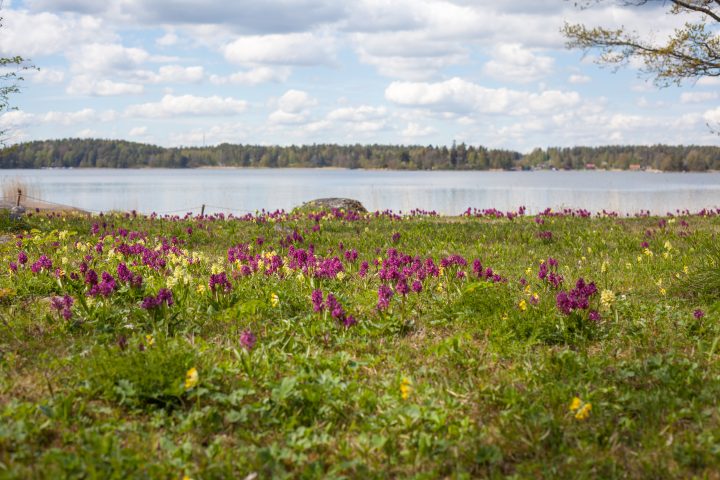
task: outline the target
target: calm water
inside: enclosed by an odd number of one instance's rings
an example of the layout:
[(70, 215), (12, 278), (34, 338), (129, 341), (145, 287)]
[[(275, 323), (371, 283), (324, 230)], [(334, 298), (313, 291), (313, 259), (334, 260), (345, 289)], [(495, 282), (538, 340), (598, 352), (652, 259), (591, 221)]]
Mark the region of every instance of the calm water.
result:
[(116, 170), (108, 169), (83, 169), (79, 170), (0, 170), (3, 183), (16, 178), (29, 185), (29, 191), (42, 199), (93, 211), (124, 210), (136, 209), (141, 212), (199, 212), (200, 205), (207, 204), (206, 212), (251, 212), (257, 209), (290, 209), (310, 199), (336, 196), (358, 199), (370, 210), (408, 211), (414, 208), (433, 210), (443, 214), (458, 214), (469, 207), (511, 210), (523, 205), (532, 213), (545, 208), (573, 207), (597, 211), (604, 209), (628, 213), (646, 210), (660, 214), (677, 209), (699, 210), (708, 207), (720, 207), (720, 173), (703, 174), (587, 171), (487, 172), (425, 172), (295, 169), (206, 169), (188, 170), (166, 169)]

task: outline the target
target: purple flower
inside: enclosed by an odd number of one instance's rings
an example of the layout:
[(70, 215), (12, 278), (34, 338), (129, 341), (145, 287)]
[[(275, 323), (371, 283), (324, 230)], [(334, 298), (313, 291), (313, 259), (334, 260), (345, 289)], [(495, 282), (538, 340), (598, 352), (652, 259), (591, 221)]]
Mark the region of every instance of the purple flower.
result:
[(71, 308), (74, 303), (74, 299), (67, 294), (62, 297), (52, 297), (50, 305), (52, 309), (56, 310), (65, 320), (70, 320), (72, 317), (72, 313)]
[(240, 337), (240, 341), (241, 345), (249, 351), (255, 346), (257, 340), (255, 335), (249, 330), (245, 330)]
[(422, 291), (423, 287), (422, 282), (418, 280), (415, 280), (412, 285), (412, 291), (416, 293), (420, 293)]
[(23, 251), (22, 251), (18, 253), (18, 258), (17, 256), (18, 262), (19, 264), (23, 265), (27, 263), (28, 259), (27, 253)]
[(159, 305), (156, 298), (152, 296), (149, 296), (144, 298), (141, 304), (141, 308), (148, 310), (152, 309), (158, 306), (160, 306)]
[(18, 265), (14, 262), (9, 262), (9, 267), (11, 271), (16, 272), (18, 268)]
[(597, 311), (593, 310), (594, 311), (590, 311), (588, 317), (589, 320), (595, 322), (599, 322), (601, 318), (600, 314)]
[(348, 315), (343, 321), (344, 326), (347, 328), (348, 328), (356, 324), (357, 322), (355, 318), (351, 315)]
[(409, 288), (407, 282), (405, 278), (401, 278), (397, 283), (394, 290), (404, 296), (408, 294), (409, 292)]
[[(95, 286), (98, 282), (98, 278), (97, 274), (94, 270), (90, 269), (88, 269), (85, 273), (85, 283), (91, 286)], [(81, 270), (82, 272), (82, 267)]]
[(383, 284), (378, 289), (378, 299), (377, 308), (380, 310), (384, 310), (388, 308), (392, 297), (393, 293), (392, 289), (388, 286)]
[(41, 255), (37, 261), (31, 265), (31, 271), (34, 273), (38, 273), (43, 269), (47, 271), (52, 270), (52, 261), (45, 255)]
[(123, 282), (131, 282), (133, 278), (133, 274), (127, 267), (124, 263), (120, 262), (117, 268), (118, 279)]
[(227, 278), (226, 272), (222, 272), (218, 274), (214, 274), (210, 276), (209, 284), (209, 288), (214, 292), (218, 290), (222, 290), (226, 293), (230, 292), (232, 288), (231, 284)]
[(704, 317), (705, 316), (705, 312), (704, 311), (700, 309), (696, 309), (693, 313), (693, 314), (696, 319), (700, 319)]
[(312, 291), (311, 298), (314, 312), (320, 312), (323, 308), (324, 304), (323, 299), (323, 294), (321, 290), (317, 289)]
[(585, 310), (589, 308), (589, 298), (597, 293), (597, 288), (593, 282), (587, 283), (582, 278), (578, 278), (575, 288), (567, 292), (562, 291), (556, 295), (556, 306), (562, 313), (568, 315), (574, 310)]
[(367, 274), (369, 267), (369, 265), (367, 261), (363, 261), (360, 266), (358, 273), (358, 275), (362, 278), (364, 278)]
[(167, 306), (171, 306), (174, 303), (172, 291), (166, 288), (161, 288), (158, 293), (156, 298), (159, 304), (164, 302)]
[(391, 239), (393, 243), (398, 243), (401, 237), (400, 233), (396, 232), (392, 235)]

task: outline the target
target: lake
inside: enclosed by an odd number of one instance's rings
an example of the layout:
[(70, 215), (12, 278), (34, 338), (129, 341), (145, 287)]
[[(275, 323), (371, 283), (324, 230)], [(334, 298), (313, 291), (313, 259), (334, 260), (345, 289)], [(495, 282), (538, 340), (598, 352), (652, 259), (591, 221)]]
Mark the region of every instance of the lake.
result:
[(322, 169), (100, 169), (0, 170), (3, 184), (17, 178), (27, 186), (29, 194), (42, 199), (91, 211), (128, 210), (164, 213), (200, 212), (200, 205), (207, 205), (206, 212), (223, 212), (240, 214), (257, 210), (290, 209), (308, 200), (324, 197), (347, 197), (359, 200), (370, 210), (408, 211), (416, 208), (436, 211), (442, 214), (459, 214), (468, 208), (514, 210), (523, 205), (532, 213), (548, 208), (582, 208), (595, 212), (603, 209), (631, 213), (647, 210), (659, 214), (685, 209), (697, 211), (703, 208), (720, 207), (720, 173), (672, 173), (581, 171), (482, 172), (478, 171), (401, 171)]

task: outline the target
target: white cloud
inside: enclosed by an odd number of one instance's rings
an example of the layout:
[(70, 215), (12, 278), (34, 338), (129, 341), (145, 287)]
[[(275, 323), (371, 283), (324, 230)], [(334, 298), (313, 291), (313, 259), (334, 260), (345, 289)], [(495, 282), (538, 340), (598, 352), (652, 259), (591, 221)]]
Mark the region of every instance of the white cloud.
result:
[(37, 57), (66, 51), (74, 46), (83, 44), (89, 41), (108, 40), (114, 39), (115, 35), (105, 27), (102, 21), (90, 16), (61, 16), (46, 12), (31, 14), (26, 11), (9, 9), (4, 8), (2, 12), (3, 17), (3, 25), (0, 31), (0, 54), (7, 55), (19, 55), (27, 57)]
[(237, 72), (227, 76), (222, 76), (214, 75), (210, 76), (210, 82), (216, 85), (235, 84), (252, 86), (272, 82), (284, 82), (289, 78), (291, 71), (289, 67), (257, 67), (246, 71)]
[(568, 78), (568, 82), (572, 84), (586, 84), (590, 82), (591, 82), (591, 77), (586, 75), (577, 74), (573, 74)]
[(311, 97), (307, 92), (293, 89), (292, 89), (285, 92), (277, 101), (280, 110), (291, 113), (296, 113), (317, 105), (318, 103), (317, 99)]
[(492, 59), (485, 64), (483, 71), (492, 77), (506, 81), (521, 83), (526, 83), (535, 81), (548, 75), (552, 72), (554, 64), (554, 59), (547, 56), (537, 55), (532, 51), (519, 44), (502, 44), (495, 47), (492, 53)]
[(175, 84), (186, 83), (197, 83), (203, 80), (205, 74), (203, 66), (195, 66), (185, 67), (178, 65), (165, 65), (160, 67), (157, 73), (144, 71), (134, 72), (132, 75), (142, 78), (149, 83)]
[(75, 134), (76, 137), (81, 138), (91, 138), (98, 137), (99, 135), (98, 131), (88, 128), (87, 129), (83, 129), (79, 131)]
[(386, 88), (385, 95), (386, 99), (401, 106), (416, 107), (424, 107), (437, 112), (503, 114), (519, 115), (534, 112), (548, 112), (578, 105), (581, 97), (575, 92), (567, 92), (550, 90), (539, 93), (512, 90), (505, 88), (488, 88), (456, 77), (447, 81), (433, 83), (411, 82), (393, 82)]
[(704, 103), (712, 101), (718, 99), (718, 92), (683, 92), (680, 97), (681, 103), (685, 104), (698, 103)]
[(35, 119), (35, 115), (19, 110), (4, 112), (0, 117), (0, 130), (13, 129), (24, 127), (31, 125)]
[(327, 36), (320, 36), (310, 33), (293, 33), (291, 34), (279, 34), (246, 36), (238, 38), (224, 47), (223, 53), (226, 59), (230, 62), (241, 65), (286, 65), (307, 66), (333, 63), (334, 59), (334, 40)]
[(140, 127), (135, 127), (130, 130), (128, 135), (131, 137), (144, 137), (148, 135), (148, 130), (146, 126), (138, 126)]
[(189, 95), (176, 96), (172, 95), (165, 95), (159, 102), (131, 105), (126, 109), (125, 114), (130, 117), (151, 118), (163, 118), (186, 115), (191, 116), (218, 116), (235, 115), (244, 112), (247, 107), (247, 102), (229, 97), (224, 98), (217, 96), (204, 97)]
[(336, 109), (328, 113), (326, 118), (330, 121), (349, 122), (367, 122), (370, 120), (378, 120), (386, 117), (387, 113), (387, 109), (384, 107), (376, 107), (365, 105), (357, 107), (345, 107)]
[(136, 95), (144, 92), (144, 86), (137, 84), (122, 82), (116, 82), (104, 79), (97, 79), (84, 75), (75, 76), (65, 90), (67, 93), (73, 95), (109, 96), (128, 95)]
[(414, 122), (410, 122), (407, 126), (400, 134), (405, 137), (414, 138), (425, 137), (431, 135), (437, 131), (434, 128), (429, 126), (422, 126), (419, 124)]
[(31, 70), (28, 76), (31, 82), (38, 84), (55, 84), (63, 82), (65, 77), (65, 72), (61, 70), (53, 69), (42, 68), (37, 70)]
[(166, 34), (156, 40), (156, 44), (162, 47), (169, 47), (174, 45), (178, 43), (179, 37), (173, 32), (167, 32)]
[(703, 77), (698, 80), (696, 84), (697, 86), (710, 87), (716, 87), (720, 86), (720, 77)]
[(111, 43), (93, 43), (84, 45), (78, 49), (69, 53), (72, 70), (80, 74), (85, 75), (92, 73), (97, 74), (112, 74), (116, 72), (131, 71), (137, 69), (144, 63), (151, 59), (151, 55), (145, 50), (141, 48), (129, 48), (119, 44)]
[(98, 118), (96, 111), (90, 108), (86, 108), (75, 112), (59, 112), (53, 111), (42, 114), (38, 114), (37, 117), (40, 122), (67, 126), (82, 123), (87, 123), (96, 121)]
[(292, 89), (285, 92), (281, 97), (276, 100), (277, 109), (269, 115), (268, 119), (271, 124), (297, 124), (305, 122), (309, 113), (309, 109), (317, 105), (318, 101), (306, 92), (298, 90)]

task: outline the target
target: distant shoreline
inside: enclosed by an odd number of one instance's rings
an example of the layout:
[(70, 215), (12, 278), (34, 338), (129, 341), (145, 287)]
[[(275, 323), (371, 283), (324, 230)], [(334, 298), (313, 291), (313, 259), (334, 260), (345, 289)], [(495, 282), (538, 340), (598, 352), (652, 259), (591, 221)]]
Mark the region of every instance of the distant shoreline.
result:
[(32, 171), (43, 170), (60, 170), (64, 171), (77, 170), (117, 170), (121, 171), (144, 170), (170, 170), (174, 171), (193, 170), (266, 170), (270, 171), (293, 170), (345, 171), (411, 172), (473, 172), (496, 173), (560, 172), (619, 172), (642, 173), (682, 173), (705, 174), (718, 174), (720, 170), (710, 169), (702, 171), (643, 169), (604, 169), (600, 168), (594, 169), (548, 169), (544, 168), (528, 169), (408, 169), (378, 168), (354, 168), (331, 166), (314, 167), (300, 166), (274, 167), (248, 166), (208, 166), (186, 167), (165, 167), (143, 166), (121, 167), (48, 167), (26, 168), (4, 167), (0, 166), (0, 172), (14, 170)]

